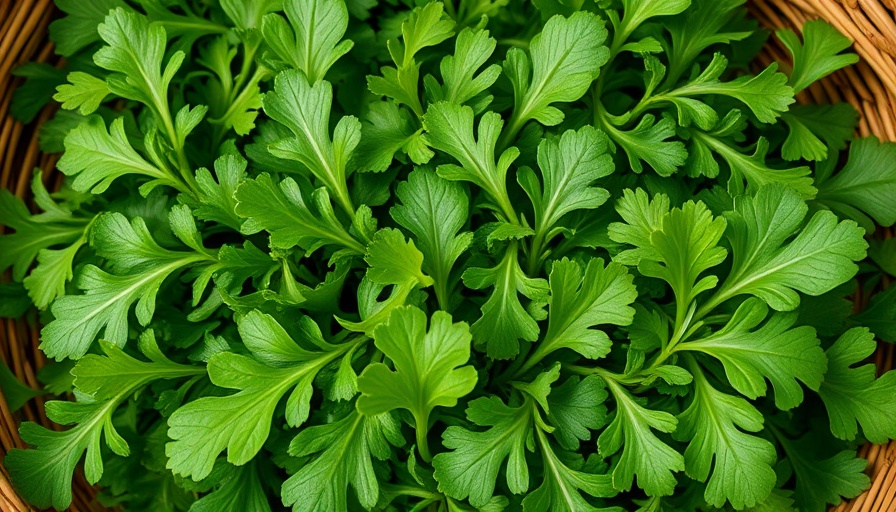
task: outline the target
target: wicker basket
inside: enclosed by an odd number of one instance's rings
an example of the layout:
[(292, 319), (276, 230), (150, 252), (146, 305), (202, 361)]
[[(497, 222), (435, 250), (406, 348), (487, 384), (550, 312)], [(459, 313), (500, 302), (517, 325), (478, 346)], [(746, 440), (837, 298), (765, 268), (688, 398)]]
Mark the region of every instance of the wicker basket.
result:
[[(858, 130), (861, 136), (875, 135), (883, 140), (896, 140), (896, 0), (749, 0), (749, 9), (766, 28), (801, 27), (807, 19), (824, 18), (853, 40), (855, 48), (862, 60), (858, 65), (839, 71), (804, 91), (798, 99), (803, 102), (832, 103), (847, 101), (855, 106), (862, 115)], [(53, 115), (55, 106), (48, 106), (29, 126), (24, 126), (9, 115), (11, 96), (19, 81), (10, 73), (15, 66), (29, 61), (56, 62), (53, 46), (47, 39), (47, 27), (57, 13), (51, 0), (0, 0), (0, 185), (23, 197), (28, 194), (32, 168), (43, 168), (49, 189), (58, 184), (61, 174), (53, 172), (58, 155), (40, 154), (37, 141), (37, 128)], [(870, 461), (867, 471), (872, 479), (872, 487), (861, 496), (835, 508), (837, 512), (896, 511), (896, 441), (886, 445), (865, 445), (859, 453)], [(38, 329), (35, 316), (23, 320), (11, 321), (0, 319), (0, 357), (22, 381), (35, 388), (40, 387), (34, 374), (46, 361), (38, 347)], [(30, 420), (55, 429), (43, 413), (44, 401), (40, 396), (12, 415), (0, 391), (0, 461), (10, 448), (24, 446), (16, 431), (21, 420)], [(76, 474), (71, 512), (105, 511), (95, 498), (97, 490), (89, 485), (81, 474)], [(17, 496), (9, 481), (5, 468), (0, 465), (0, 509), (4, 512), (34, 510)], [(762, 66), (776, 60), (787, 67), (788, 55), (773, 37), (759, 58)], [(892, 369), (894, 360), (894, 346), (883, 343), (874, 357), (880, 373)], [(893, 234), (887, 230), (880, 230), (885, 237)]]

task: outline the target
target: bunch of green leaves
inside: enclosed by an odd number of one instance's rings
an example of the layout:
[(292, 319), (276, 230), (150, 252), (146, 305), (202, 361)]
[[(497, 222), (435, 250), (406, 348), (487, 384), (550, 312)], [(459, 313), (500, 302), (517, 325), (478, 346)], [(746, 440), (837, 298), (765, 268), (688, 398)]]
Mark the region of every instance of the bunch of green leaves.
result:
[[(32, 305), (41, 312), (41, 348), (51, 360), (48, 390), (70, 398), (47, 403), (48, 418), (69, 428), (56, 432), (25, 421), (19, 431), (31, 448), (11, 451), (4, 462), (18, 491), (35, 506), (65, 509), (72, 502), (72, 477), (82, 457), (86, 481), (104, 486), (103, 502), (130, 510), (483, 510), (756, 510), (820, 511), (869, 487), (856, 446), (896, 438), (895, 372), (877, 376), (866, 360), (876, 346), (870, 327), (892, 342), (895, 293), (882, 293), (861, 315), (849, 316), (857, 278), (871, 286), (895, 266), (885, 245), (875, 242), (866, 266), (867, 233), (896, 222), (896, 146), (869, 138), (851, 142), (859, 115), (848, 105), (794, 105), (797, 93), (856, 59), (846, 38), (821, 20), (777, 33), (793, 62), (754, 69), (753, 58), (767, 35), (746, 17), (742, 0), (533, 0), (388, 1), (364, 0), (112, 0), (58, 3), (65, 14), (50, 29), (69, 67), (63, 72), (29, 64), (13, 110), (26, 121), (51, 97), (64, 108), (41, 129), (44, 150), (64, 152), (57, 166), (67, 178), (58, 192), (47, 191), (41, 172), (32, 181), (35, 212), (8, 191), (0, 192), (0, 216), (10, 232), (0, 237), (0, 269), (12, 269), (0, 312), (13, 317)], [(3, 373), (17, 397), (17, 405), (34, 395)]]

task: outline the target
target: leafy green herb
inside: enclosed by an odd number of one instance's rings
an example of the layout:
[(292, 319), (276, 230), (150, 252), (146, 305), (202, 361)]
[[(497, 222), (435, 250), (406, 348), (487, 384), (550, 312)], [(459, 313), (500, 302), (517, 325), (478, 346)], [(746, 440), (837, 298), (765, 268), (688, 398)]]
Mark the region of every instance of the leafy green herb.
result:
[[(889, 242), (866, 243), (867, 232), (896, 223), (894, 145), (869, 138), (852, 140), (859, 114), (850, 105), (795, 105), (795, 93), (858, 59), (834, 28), (818, 20), (778, 34), (794, 60), (748, 73), (757, 33), (738, 0), (507, 1), (221, 0), (59, 2), (65, 15), (50, 27), (66, 69), (34, 65), (19, 70), (30, 84), (15, 96), (13, 112), (28, 120), (53, 96), (63, 109), (41, 132), (43, 148), (61, 151), (62, 187), (49, 191), (40, 172), (32, 180), (33, 205), (0, 191), (0, 267), (12, 280), (0, 286), (0, 315), (18, 316), (41, 309), (41, 350), (54, 361), (40, 372), (47, 390), (29, 390), (2, 371), (4, 396), (15, 406), (41, 392), (74, 393), (74, 401), (49, 401), (47, 416), (68, 429), (52, 431), (25, 421), (19, 430), (31, 449), (12, 450), (4, 461), (18, 492), (37, 507), (68, 508), (74, 472), (82, 458), (87, 481), (104, 486), (103, 500), (129, 510), (381, 510), (480, 511), (627, 510), (821, 510), (868, 487), (856, 443), (896, 438), (892, 372), (877, 376), (866, 360), (876, 347), (871, 331), (893, 341), (894, 292), (871, 294), (881, 271), (893, 273)], [(871, 308), (851, 317), (848, 299), (859, 281)]]

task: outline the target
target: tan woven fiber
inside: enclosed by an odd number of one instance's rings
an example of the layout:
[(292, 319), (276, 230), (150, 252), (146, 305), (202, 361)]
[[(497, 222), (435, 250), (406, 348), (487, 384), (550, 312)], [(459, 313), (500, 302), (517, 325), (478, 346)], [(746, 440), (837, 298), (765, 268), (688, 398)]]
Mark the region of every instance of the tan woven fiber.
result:
[[(748, 0), (749, 9), (762, 25), (771, 29), (787, 27), (798, 29), (807, 19), (824, 18), (855, 42), (855, 51), (863, 58), (858, 65), (834, 74), (800, 94), (799, 101), (809, 103), (831, 103), (847, 101), (855, 106), (862, 115), (858, 133), (863, 136), (874, 135), (885, 140), (896, 140), (896, 0)], [(47, 38), (47, 26), (57, 13), (51, 0), (0, 0), (0, 185), (25, 198), (29, 193), (29, 183), (34, 167), (41, 167), (51, 189), (62, 179), (54, 169), (58, 156), (39, 153), (36, 129), (53, 114), (54, 106), (47, 107), (32, 124), (24, 126), (8, 115), (12, 92), (21, 81), (10, 74), (14, 67), (32, 60), (59, 63)], [(896, 512), (896, 442), (885, 446), (865, 445), (859, 453), (870, 461), (867, 470), (872, 479), (872, 487), (862, 495), (833, 509), (838, 512)], [(46, 360), (38, 349), (38, 328), (35, 315), (15, 321), (0, 320), (0, 356), (20, 380), (35, 388), (40, 388), (35, 375)], [(0, 461), (10, 448), (24, 446), (16, 431), (21, 421), (34, 421), (55, 429), (43, 412), (44, 399), (38, 397), (12, 416), (0, 391)], [(96, 492), (79, 473), (74, 481), (74, 501), (69, 511), (88, 512), (105, 510), (95, 501)], [(9, 483), (6, 471), (0, 464), (0, 512), (19, 512), (33, 509), (18, 497)], [(787, 69), (789, 58), (778, 41), (773, 36), (760, 57), (760, 65), (776, 61)], [(874, 360), (880, 372), (892, 369), (894, 361), (894, 346), (881, 344)], [(893, 230), (878, 230), (881, 236), (893, 236)], [(857, 303), (855, 308), (860, 309), (865, 305)]]

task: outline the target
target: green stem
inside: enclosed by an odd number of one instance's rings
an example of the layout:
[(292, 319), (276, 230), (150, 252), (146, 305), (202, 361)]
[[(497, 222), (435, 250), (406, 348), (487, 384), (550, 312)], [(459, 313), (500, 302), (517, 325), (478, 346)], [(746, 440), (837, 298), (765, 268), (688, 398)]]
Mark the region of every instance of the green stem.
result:
[(415, 423), (417, 447), (422, 459), (429, 464), (432, 459), (428, 445), (428, 441), (427, 437), (428, 433), (428, 414), (426, 417), (420, 418), (415, 417)]

